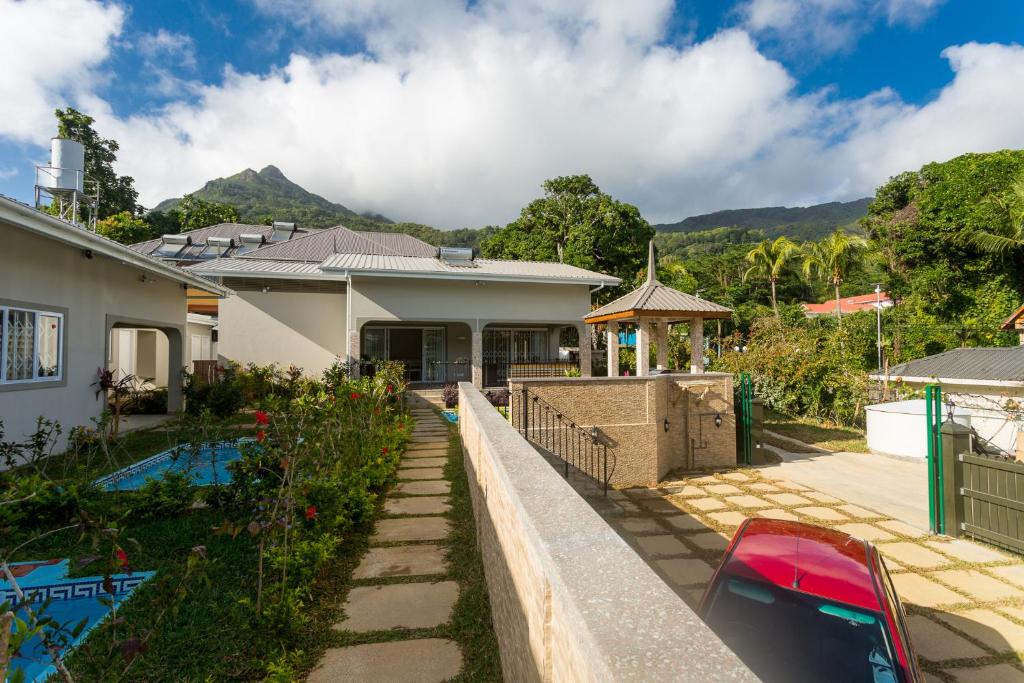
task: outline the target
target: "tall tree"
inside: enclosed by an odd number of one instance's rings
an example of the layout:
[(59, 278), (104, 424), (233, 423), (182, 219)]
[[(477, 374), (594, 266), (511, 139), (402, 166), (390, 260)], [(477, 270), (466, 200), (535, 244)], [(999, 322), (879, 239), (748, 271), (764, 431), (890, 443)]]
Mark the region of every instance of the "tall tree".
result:
[(58, 137), (73, 140), (82, 144), (85, 149), (85, 179), (96, 182), (99, 192), (99, 208), (97, 214), (99, 220), (127, 211), (132, 214), (138, 213), (140, 209), (137, 203), (138, 193), (134, 186), (134, 179), (129, 176), (120, 176), (113, 170), (113, 164), (116, 160), (120, 145), (114, 140), (100, 137), (93, 127), (94, 118), (69, 107), (63, 110), (59, 109), (55, 111)]
[(746, 254), (746, 260), (750, 265), (743, 275), (744, 280), (753, 277), (765, 279), (770, 283), (772, 307), (776, 317), (779, 316), (776, 287), (779, 278), (791, 260), (800, 253), (800, 247), (785, 236), (781, 236), (773, 240), (763, 240)]
[(842, 230), (838, 230), (819, 242), (807, 242), (803, 248), (803, 267), (805, 275), (809, 277), (815, 274), (833, 287), (836, 306), (836, 314), (841, 326), (840, 286), (844, 278), (859, 266), (868, 243), (861, 237), (849, 235)]
[(234, 207), (226, 204), (204, 200), (191, 194), (185, 194), (178, 207), (180, 214), (179, 218), (182, 232), (221, 223), (235, 223), (239, 221), (239, 213)]
[(496, 232), (481, 245), (482, 253), (489, 258), (558, 261), (584, 268), (613, 274), (625, 280), (631, 280), (644, 263), (648, 241), (653, 237), (654, 231), (636, 207), (616, 200), (600, 190), (588, 175), (553, 178), (544, 183), (544, 197), (535, 200), (523, 208), (519, 218)]
[(982, 251), (1000, 256), (1007, 255), (1012, 252), (1024, 250), (1024, 175), (1020, 175), (1011, 184), (1005, 196), (993, 195), (990, 201), (1006, 215), (1006, 222), (994, 222), (982, 228), (971, 231), (964, 236), (964, 240)]
[(150, 239), (152, 235), (151, 226), (145, 219), (138, 217), (127, 211), (124, 211), (101, 220), (97, 222), (96, 231), (102, 235), (123, 244), (132, 244)]

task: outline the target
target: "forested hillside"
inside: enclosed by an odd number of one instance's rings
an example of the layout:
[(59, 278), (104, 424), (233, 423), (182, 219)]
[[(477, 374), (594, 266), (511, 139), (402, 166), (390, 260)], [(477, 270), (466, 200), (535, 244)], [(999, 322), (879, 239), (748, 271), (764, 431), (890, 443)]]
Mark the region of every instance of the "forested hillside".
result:
[(866, 214), (872, 198), (864, 198), (848, 202), (832, 202), (804, 207), (768, 207), (725, 210), (689, 217), (675, 223), (657, 224), (652, 227), (660, 232), (671, 233), (678, 232), (687, 233), (700, 232), (719, 227), (763, 230), (766, 237), (772, 238), (784, 235), (797, 239), (819, 239), (838, 228), (856, 227), (859, 220)]

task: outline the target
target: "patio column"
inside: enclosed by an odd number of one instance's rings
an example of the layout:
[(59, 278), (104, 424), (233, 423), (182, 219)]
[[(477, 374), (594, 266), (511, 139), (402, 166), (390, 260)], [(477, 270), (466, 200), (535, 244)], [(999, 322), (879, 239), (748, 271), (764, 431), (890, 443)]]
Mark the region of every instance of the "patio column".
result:
[(657, 326), (657, 356), (656, 354), (657, 369), (663, 371), (668, 370), (668, 320), (663, 319), (658, 321)]
[(690, 327), (691, 361), (690, 373), (694, 374), (701, 374), (704, 372), (703, 353), (703, 318), (696, 317), (691, 320)]
[(637, 376), (648, 376), (650, 373), (649, 361), (651, 336), (650, 323), (641, 317), (638, 321), (636, 333), (636, 360)]
[(578, 325), (579, 358), (581, 377), (592, 377), (592, 341), (590, 325), (584, 323)]
[(607, 323), (606, 335), (607, 345), (607, 373), (609, 377), (614, 377), (619, 375), (619, 322), (611, 321)]
[(482, 332), (478, 330), (473, 330), (471, 336), (471, 373), (472, 383), (477, 389), (482, 389), (484, 380), (483, 376), (482, 357)]
[(354, 378), (359, 378), (361, 374), (360, 359), (360, 332), (357, 326), (354, 330), (350, 330), (349, 334), (347, 354), (347, 359), (350, 369), (350, 376)]

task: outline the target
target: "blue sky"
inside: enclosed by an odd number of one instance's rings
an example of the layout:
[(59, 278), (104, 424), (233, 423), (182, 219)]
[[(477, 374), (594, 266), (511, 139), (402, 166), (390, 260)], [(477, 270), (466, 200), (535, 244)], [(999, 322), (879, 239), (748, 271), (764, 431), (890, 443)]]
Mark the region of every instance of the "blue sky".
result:
[[(0, 99), (9, 110), (0, 120), (0, 194), (30, 200), (33, 163), (45, 160), (54, 106), (73, 105), (97, 117), (99, 130), (122, 143), (120, 170), (135, 176), (145, 205), (200, 186), (207, 179), (273, 163), (301, 185), (354, 208), (450, 228), (505, 222), (553, 175), (589, 171), (603, 188), (638, 205), (651, 221), (671, 220), (702, 211), (756, 205), (799, 204), (864, 196), (891, 174), (963, 152), (1024, 146), (1024, 134), (1006, 121), (1020, 120), (1024, 52), (1020, 47), (1024, 3), (1008, 0), (679, 0), (519, 0), (477, 0), (467, 5), (456, 0), (249, 0), (178, 2), (121, 2), (94, 0), (0, 0), (0, 42), (25, 46), (9, 72), (0, 75)], [(31, 54), (45, 43), (70, 45), (46, 64)], [(51, 18), (61, 11), (69, 16), (62, 30)]]

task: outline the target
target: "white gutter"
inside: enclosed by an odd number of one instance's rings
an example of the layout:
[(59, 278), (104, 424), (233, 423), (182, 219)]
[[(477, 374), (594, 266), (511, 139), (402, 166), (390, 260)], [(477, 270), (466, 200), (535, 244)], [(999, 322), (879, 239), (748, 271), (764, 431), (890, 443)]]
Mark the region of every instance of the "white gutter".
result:
[(529, 282), (538, 283), (596, 285), (605, 286), (618, 283), (612, 280), (601, 280), (590, 278), (567, 278), (521, 275), (436, 273), (420, 271), (397, 271), (357, 270), (353, 269), (342, 271), (323, 270), (314, 273), (302, 272), (280, 272), (256, 270), (231, 270), (223, 269), (205, 270), (190, 266), (190, 271), (208, 276), (324, 280), (343, 281), (352, 274), (367, 277), (450, 280), (457, 281)]
[(0, 197), (0, 220), (26, 230), (83, 250), (88, 250), (118, 261), (123, 265), (133, 266), (177, 282), (195, 287), (223, 297), (233, 294), (231, 290), (152, 257), (137, 252), (124, 245), (5, 197)]
[(1001, 388), (1024, 388), (1024, 381), (1018, 380), (990, 380), (955, 378), (908, 376), (884, 375), (875, 373), (868, 375), (869, 379), (890, 382), (900, 381), (908, 383), (921, 383), (925, 384), (932, 383), (946, 384), (956, 386), (979, 386)]

